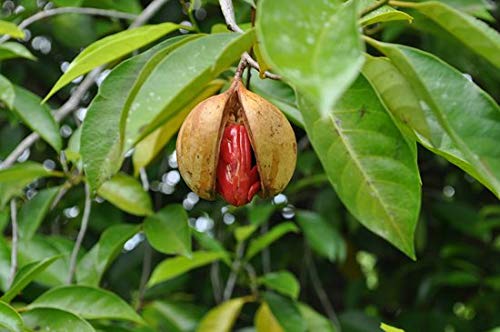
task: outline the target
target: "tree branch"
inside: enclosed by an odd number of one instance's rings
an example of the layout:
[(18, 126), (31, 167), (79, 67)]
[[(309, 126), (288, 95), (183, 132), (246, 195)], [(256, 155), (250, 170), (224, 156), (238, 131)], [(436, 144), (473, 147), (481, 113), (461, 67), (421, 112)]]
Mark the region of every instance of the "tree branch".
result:
[(89, 218), (91, 209), (91, 197), (89, 185), (85, 183), (85, 200), (84, 209), (79, 232), (72, 252), (70, 260), (70, 264), (67, 283), (70, 284), (72, 283), (76, 271), (78, 254), (80, 249), (88, 227)]
[(12, 286), (16, 273), (17, 269), (18, 247), (18, 234), (17, 211), (17, 207), (15, 197), (10, 202), (10, 208), (12, 228), (12, 233), (11, 256), (11, 264), (10, 271), (7, 284), (7, 288), (10, 288)]

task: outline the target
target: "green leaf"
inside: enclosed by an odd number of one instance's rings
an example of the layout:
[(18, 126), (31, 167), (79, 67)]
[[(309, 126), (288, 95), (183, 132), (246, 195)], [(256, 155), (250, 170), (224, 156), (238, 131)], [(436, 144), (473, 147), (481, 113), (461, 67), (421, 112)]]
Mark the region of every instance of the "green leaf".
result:
[(149, 215), (153, 213), (151, 199), (148, 193), (143, 189), (141, 184), (134, 178), (123, 173), (118, 173), (112, 178), (101, 185), (97, 191), (98, 195), (105, 199), (122, 210), (134, 215), (141, 216)]
[(18, 86), (14, 86), (15, 94), (15, 98), (12, 110), (29, 128), (36, 132), (58, 152), (61, 150), (62, 142), (59, 132), (59, 127), (51, 113), (49, 107), (40, 104), (40, 98), (27, 90)]
[(22, 194), (22, 190), (29, 184), (41, 177), (47, 177), (55, 175), (55, 173), (48, 170), (42, 165), (37, 163), (28, 161), (24, 163), (15, 165), (6, 169), (0, 169), (0, 208), (2, 208), (11, 198)]
[(163, 253), (170, 254), (178, 254), (190, 257), (191, 253), (191, 233), (186, 210), (179, 204), (171, 204), (145, 219), (144, 224), (144, 231), (148, 240), (155, 249)]
[(292, 299), (285, 297), (279, 295), (271, 292), (266, 292), (263, 296), (264, 301), (268, 304), (271, 311), (273, 315), (279, 323), (285, 332), (305, 332), (307, 327), (303, 319), (300, 311), (296, 303)]
[(219, 252), (223, 253), (221, 258), (228, 266), (231, 264), (230, 255), (225, 249), (221, 243), (211, 235), (207, 233), (198, 231), (193, 228), (192, 234), (198, 243), (201, 248), (210, 251)]
[[(377, 23), (392, 21), (405, 20), (411, 23), (413, 19), (411, 16), (404, 12), (395, 9), (388, 5), (385, 5), (363, 16), (358, 22), (363, 26), (365, 26)], [(358, 13), (360, 13), (369, 6), (373, 5), (378, 1), (374, 0), (358, 0)]]
[(441, 2), (433, 1), (428, 1), (419, 3), (410, 3), (408, 7), (415, 9), (432, 20), (459, 40), (466, 46), (479, 55), (483, 57), (495, 66), (500, 69), (500, 57), (497, 55), (500, 54), (500, 34), (485, 23), (473, 17), (463, 13)]
[(276, 209), (276, 206), (271, 204), (260, 204), (262, 205), (258, 205), (248, 206), (248, 218), (251, 224), (256, 225), (254, 226), (259, 226), (268, 221)]
[(2, 75), (0, 75), (0, 101), (1, 101), (10, 109), (14, 108), (13, 107), (14, 102), (15, 98), (15, 93), (14, 88), (11, 82), (6, 78)]
[(139, 232), (140, 228), (140, 225), (119, 224), (108, 228), (103, 232), (98, 242), (82, 259), (78, 265), (76, 277), (77, 275), (78, 284), (90, 286), (98, 286), (105, 271), (116, 257), (120, 254), (126, 241)]
[(168, 300), (163, 300), (161, 301), (155, 301), (145, 306), (142, 313), (145, 319), (151, 327), (155, 328), (156, 331), (170, 331), (175, 332), (194, 331), (205, 313), (204, 309), (192, 303)]
[(402, 329), (396, 328), (391, 326), (384, 323), (381, 323), (380, 326), (381, 330), (383, 330), (385, 332), (406, 332)]
[(222, 88), (224, 81), (220, 80), (216, 80), (209, 84), (206, 89), (193, 99), (190, 104), (177, 114), (171, 118), (160, 127), (140, 141), (136, 146), (134, 150), (133, 159), (134, 168), (136, 175), (140, 169), (146, 167), (161, 151), (164, 147), (171, 139), (179, 129), (185, 118), (194, 107), (200, 102), (211, 96)]
[(15, 277), (12, 285), (4, 295), (0, 299), (0, 300), (8, 303), (16, 296), (31, 282), (42, 272), (50, 266), (54, 262), (62, 256), (55, 256), (43, 260), (38, 262), (34, 262), (24, 266), (18, 271)]
[(154, 65), (173, 50), (197, 36), (175, 37), (161, 43), (147, 51), (122, 63), (112, 70), (100, 87), (98, 94), (91, 103), (82, 126), (81, 143), (81, 153), (88, 182), (93, 189), (97, 189), (103, 182), (107, 180), (120, 169), (123, 158), (123, 139), (120, 133), (120, 122), (126, 107), (127, 96), (135, 91), (142, 83), (144, 79)]
[(8, 35), (15, 38), (22, 39), (26, 36), (25, 35), (23, 31), (16, 25), (10, 22), (0, 20), (0, 35)]
[[(496, 196), (500, 198), (500, 148), (497, 143), (500, 139), (500, 108), (490, 96), (456, 70), (431, 54), (405, 46), (370, 41), (373, 45), (388, 56), (401, 73), (403, 72), (419, 100), (419, 104), (431, 125), (431, 140), (439, 144), (427, 143), (436, 150), (442, 150), (446, 153), (453, 145), (458, 151), (457, 157), (461, 155), (463, 160), (470, 164), (475, 171), (472, 176), (479, 176), (478, 180), (486, 185)], [(455, 163), (462, 167), (460, 161), (451, 159)]]
[(240, 297), (224, 302), (216, 307), (212, 309), (204, 316), (196, 330), (198, 332), (230, 332), (234, 324), (237, 319), (242, 308), (245, 303), (249, 301), (249, 298), (245, 297)]
[(0, 328), (5, 328), (9, 331), (14, 332), (23, 332), (24, 324), (20, 315), (16, 311), (15, 309), (10, 306), (6, 303), (0, 301)]
[(153, 25), (149, 25), (120, 32), (106, 37), (93, 43), (80, 53), (71, 63), (67, 70), (58, 80), (51, 90), (44, 99), (44, 101), (48, 100), (52, 95), (76, 78), (86, 73), (95, 68), (120, 58), (156, 40), (169, 33), (179, 29), (179, 25), (168, 22), (163, 24)]
[(263, 284), (270, 289), (278, 292), (286, 296), (288, 296), (294, 299), (298, 298), (300, 290), (300, 285), (298, 281), (295, 276), (291, 273), (287, 271), (280, 271), (268, 273), (258, 279), (259, 283)]
[(126, 124), (124, 133), (125, 141), (125, 151), (183, 110), (205, 89), (207, 84), (215, 79), (232, 64), (240, 58), (241, 54), (252, 46), (254, 39), (254, 34), (252, 30), (243, 34), (227, 33), (203, 36), (174, 50), (173, 52), (156, 64), (136, 94), (131, 94), (128, 99), (127, 104), (129, 108), (122, 120), (122, 124)]
[(316, 3), (312, 6), (309, 0), (298, 0), (290, 7), (288, 0), (264, 0), (259, 2), (257, 13), (257, 33), (263, 55), (272, 68), (301, 93), (311, 100), (322, 116), (327, 117), (332, 107), (343, 93), (356, 78), (363, 63), (363, 44), (361, 40), (355, 1), (323, 1)]
[(238, 242), (242, 242), (246, 240), (258, 229), (258, 225), (249, 224), (251, 225), (247, 225), (236, 227), (234, 231), (234, 235), (236, 239)]
[(192, 253), (191, 257), (179, 257), (169, 258), (160, 263), (154, 270), (148, 284), (149, 288), (159, 283), (166, 281), (183, 274), (193, 269), (203, 266), (220, 259), (225, 256), (223, 252), (212, 252), (198, 251)]
[(26, 326), (38, 332), (65, 332), (69, 331), (88, 332), (96, 332), (92, 325), (78, 316), (64, 310), (45, 308), (38, 308), (24, 313), (22, 316)]
[(143, 324), (143, 319), (122, 299), (113, 293), (102, 289), (85, 286), (80, 286), (72, 285), (53, 288), (44, 293), (28, 306), (29, 309), (38, 308), (50, 308), (64, 310), (87, 319), (106, 319), (125, 320)]
[(15, 58), (24, 58), (32, 60), (36, 60), (36, 57), (23, 45), (19, 43), (15, 42), (7, 42), (0, 45), (0, 61)]
[(18, 218), (19, 230), (19, 237), (23, 240), (28, 240), (33, 236), (47, 214), (52, 203), (59, 192), (63, 188), (59, 187), (52, 187), (40, 191), (31, 199), (24, 204), (20, 209)]
[(320, 215), (316, 213), (308, 211), (296, 211), (296, 220), (299, 224), (304, 234), (307, 241), (316, 253), (326, 258), (332, 262), (339, 261), (344, 261), (346, 257), (346, 245), (343, 239), (335, 227)]
[(270, 231), (251, 241), (249, 245), (248, 250), (245, 256), (245, 260), (249, 260), (258, 253), (283, 236), (284, 235), (290, 232), (299, 233), (299, 230), (296, 225), (291, 222), (284, 222), (272, 228)]
[(276, 319), (270, 310), (267, 303), (262, 303), (256, 313), (254, 318), (254, 322), (255, 328), (257, 332), (284, 332), (281, 326)]
[(414, 258), (413, 237), (419, 214), (421, 189), (416, 157), (412, 148), (407, 143), (387, 113), (368, 82), (361, 75), (326, 118), (324, 117), (308, 102), (299, 95), (299, 104), (305, 120), (307, 134), (326, 172), (329, 179), (341, 200), (351, 213), (367, 228), (390, 242), (410, 257)]
[(302, 303), (297, 303), (302, 316), (307, 326), (307, 331), (312, 332), (316, 331), (329, 332), (335, 332), (340, 331), (333, 325), (332, 325), (331, 321), (326, 318), (307, 305)]

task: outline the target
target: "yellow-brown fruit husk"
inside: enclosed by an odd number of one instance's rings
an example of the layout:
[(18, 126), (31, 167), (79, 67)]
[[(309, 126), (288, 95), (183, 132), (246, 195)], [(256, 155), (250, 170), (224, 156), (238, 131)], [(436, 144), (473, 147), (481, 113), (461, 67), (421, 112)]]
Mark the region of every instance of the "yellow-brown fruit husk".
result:
[(212, 201), (216, 196), (216, 171), (219, 158), (219, 151), (222, 134), (228, 121), (235, 121), (242, 122), (247, 130), (254, 153), (260, 177), (261, 186), (260, 197), (271, 197), (285, 189), (293, 174), (296, 163), (296, 139), (292, 128), (288, 121), (278, 108), (260, 96), (247, 90), (239, 80), (235, 80), (230, 89), (223, 93), (209, 98), (196, 106), (186, 118), (180, 130), (177, 141), (177, 159), (180, 172), (187, 185), (202, 198)]

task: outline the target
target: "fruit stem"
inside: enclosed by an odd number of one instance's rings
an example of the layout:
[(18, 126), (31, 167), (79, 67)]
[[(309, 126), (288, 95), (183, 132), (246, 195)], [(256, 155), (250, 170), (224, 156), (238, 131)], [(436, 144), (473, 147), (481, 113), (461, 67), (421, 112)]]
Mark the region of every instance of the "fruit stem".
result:
[(248, 63), (245, 57), (242, 56), (236, 70), (234, 78), (235, 82), (237, 80), (241, 80), (243, 73), (248, 64)]

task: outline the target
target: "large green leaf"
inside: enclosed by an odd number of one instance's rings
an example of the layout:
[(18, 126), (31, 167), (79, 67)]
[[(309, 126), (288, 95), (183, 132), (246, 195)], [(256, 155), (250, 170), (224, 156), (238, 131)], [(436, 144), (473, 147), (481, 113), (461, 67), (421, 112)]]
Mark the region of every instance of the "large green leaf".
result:
[(5, 328), (11, 332), (22, 332), (23, 330), (24, 324), (21, 317), (15, 310), (15, 309), (10, 306), (6, 303), (0, 301), (0, 328)]
[(108, 228), (103, 232), (98, 242), (82, 259), (78, 264), (77, 275), (78, 284), (93, 286), (98, 286), (104, 272), (111, 263), (121, 252), (126, 241), (136, 234), (140, 229), (140, 225), (119, 224)]
[(15, 97), (15, 93), (14, 88), (11, 82), (6, 78), (2, 75), (0, 75), (0, 101), (4, 103), (8, 108), (12, 108), (14, 103)]
[(364, 225), (372, 231), (390, 242), (409, 256), (415, 258), (413, 244), (414, 232), (419, 214), (421, 189), (416, 157), (413, 150), (408, 144), (392, 121), (369, 84), (361, 75), (330, 113), (328, 117), (324, 117), (303, 97), (299, 95), (299, 105), (303, 114), (308, 135), (331, 183), (342, 201), (353, 215)]
[(500, 69), (500, 57), (497, 55), (500, 54), (500, 34), (485, 23), (473, 17), (463, 13), (441, 2), (435, 1), (427, 1), (419, 3), (409, 3), (407, 6), (415, 9), (429, 18), (453, 35), (465, 45)]
[(211, 235), (207, 233), (198, 231), (193, 228), (192, 233), (193, 237), (195, 238), (201, 248), (205, 250), (217, 252), (221, 252), (222, 254), (221, 260), (223, 260), (226, 265), (230, 266), (231, 262), (230, 255), (225, 249), (221, 242), (216, 239)]
[[(500, 198), (500, 148), (498, 144), (500, 140), (500, 108), (490, 96), (456, 70), (431, 54), (415, 49), (401, 45), (382, 43), (369, 40), (372, 44), (388, 56), (400, 72), (404, 73), (419, 101), (419, 105), (426, 115), (428, 122), (431, 126), (431, 141), (437, 143), (429, 145), (439, 151), (443, 145), (445, 154), (454, 148), (460, 153), (451, 153), (456, 157), (460, 157), (472, 166), (475, 172), (470, 175), (475, 176), (491, 190), (496, 196)], [(450, 160), (462, 167), (458, 160)]]
[(258, 281), (263, 284), (270, 289), (278, 292), (282, 294), (290, 297), (297, 300), (300, 290), (300, 285), (298, 281), (295, 276), (291, 273), (287, 271), (280, 271), (268, 273), (261, 277)]
[(26, 265), (21, 268), (17, 273), (11, 286), (8, 290), (0, 299), (2, 301), (9, 302), (16, 296), (32, 281), (42, 272), (46, 269), (55, 261), (61, 257), (59, 256), (55, 256), (43, 260), (38, 262), (34, 262)]
[(124, 173), (118, 173), (109, 180), (102, 184), (97, 191), (98, 195), (107, 200), (114, 205), (131, 214), (141, 216), (149, 215), (153, 213), (151, 199), (147, 192), (143, 189), (141, 184), (134, 178)]
[(124, 132), (125, 142), (125, 151), (184, 109), (205, 89), (206, 85), (216, 78), (240, 57), (242, 53), (252, 46), (254, 39), (253, 29), (243, 34), (227, 33), (204, 36), (179, 47), (152, 68), (151, 72), (135, 95), (130, 95), (127, 102), (129, 110), (122, 119), (122, 124), (126, 124)]
[(37, 193), (35, 197), (34, 197), (23, 205), (19, 212), (18, 220), (19, 228), (19, 236), (21, 239), (28, 240), (33, 236), (48, 212), (51, 205), (61, 188), (62, 187), (52, 187), (50, 188), (44, 189)]
[(299, 223), (300, 227), (304, 234), (307, 241), (314, 251), (332, 262), (337, 261), (343, 261), (346, 257), (346, 245), (343, 239), (335, 227), (320, 215), (316, 213), (308, 211), (296, 211), (296, 221)]
[(81, 153), (87, 178), (91, 187), (96, 189), (120, 169), (123, 158), (123, 153), (122, 149), (123, 143), (120, 133), (120, 123), (125, 107), (128, 95), (133, 93), (143, 82), (149, 71), (148, 67), (152, 66), (176, 48), (197, 36), (190, 37), (176, 37), (163, 42), (147, 51), (124, 62), (111, 71), (100, 87), (98, 94), (90, 105), (82, 126), (81, 143)]
[(123, 57), (131, 52), (144, 46), (179, 28), (177, 24), (168, 22), (162, 24), (145, 26), (120, 32), (106, 37), (93, 43), (80, 53), (71, 63), (67, 70), (59, 79), (45, 98), (44, 102), (60, 89), (78, 77), (97, 67)]
[(255, 314), (254, 321), (256, 332), (283, 332), (283, 329), (274, 316), (266, 303), (262, 303)]
[(12, 37), (20, 39), (24, 38), (25, 35), (23, 31), (18, 26), (13, 23), (1, 20), (0, 21), (0, 35), (8, 35)]
[(22, 316), (26, 326), (38, 332), (66, 332), (70, 331), (87, 332), (96, 332), (92, 325), (78, 316), (67, 311), (58, 309), (48, 308), (38, 308), (36, 309), (25, 312)]
[[(406, 13), (395, 9), (388, 5), (385, 5), (373, 11), (372, 11), (361, 17), (360, 22), (361, 26), (365, 26), (377, 23), (392, 21), (405, 20), (410, 22), (414, 19)], [(361, 13), (364, 9), (368, 8), (378, 2), (375, 0), (358, 0), (358, 13)]]
[(24, 163), (15, 165), (6, 169), (0, 169), (0, 209), (13, 197), (21, 194), (23, 189), (28, 185), (39, 178), (52, 176), (56, 174), (48, 170), (42, 165), (37, 163), (28, 161)]
[(192, 253), (191, 257), (179, 257), (169, 258), (160, 263), (154, 270), (148, 284), (149, 287), (153, 286), (157, 284), (171, 279), (187, 272), (191, 270), (208, 264), (224, 257), (224, 252), (197, 251)]
[(212, 309), (204, 316), (196, 330), (198, 332), (230, 332), (244, 304), (250, 300), (245, 297), (240, 297), (224, 302), (216, 307)]
[(125, 301), (113, 293), (102, 289), (86, 286), (82, 286), (72, 285), (53, 288), (44, 293), (28, 306), (30, 309), (37, 308), (50, 308), (64, 310), (80, 316), (86, 319), (107, 319), (126, 320), (142, 324), (144, 321)]
[(153, 215), (149, 216), (144, 222), (144, 231), (148, 240), (155, 249), (163, 253), (170, 254), (180, 254), (186, 256), (191, 256), (191, 233), (186, 210), (179, 204), (172, 204), (165, 207)]
[(326, 117), (337, 100), (356, 78), (363, 62), (363, 45), (361, 41), (355, 1), (323, 1), (312, 4), (307, 0), (297, 0), (291, 7), (288, 0), (261, 0), (257, 12), (257, 33), (263, 55), (274, 71), (280, 74), (299, 91), (311, 100), (322, 115)]
[(253, 257), (258, 253), (280, 238), (286, 234), (290, 232), (298, 233), (299, 231), (296, 225), (291, 222), (284, 222), (274, 227), (268, 232), (264, 234), (257, 238), (253, 239), (250, 243), (246, 254), (245, 259), (249, 260)]
[(163, 300), (161, 301), (155, 301), (150, 303), (144, 307), (142, 314), (145, 320), (148, 322), (149, 326), (154, 327), (156, 331), (183, 332), (190, 331), (194, 331), (205, 313), (205, 309), (193, 303), (170, 300)]
[(298, 306), (303, 318), (306, 323), (308, 332), (320, 331), (325, 332), (336, 332), (340, 330), (333, 325), (332, 325), (331, 321), (326, 318), (307, 305), (302, 303), (298, 303)]
[(26, 47), (19, 43), (15, 42), (5, 42), (7, 43), (0, 44), (0, 61), (9, 59), (14, 58), (24, 58), (32, 60), (36, 59)]
[(40, 98), (27, 90), (18, 86), (15, 86), (15, 98), (12, 110), (26, 125), (36, 132), (56, 150), (59, 152), (62, 146), (62, 141), (59, 132), (59, 128), (48, 107), (40, 104)]
[(263, 296), (265, 303), (267, 303), (273, 315), (279, 323), (285, 332), (305, 332), (307, 328), (306, 324), (302, 317), (301, 313), (296, 303), (292, 299), (270, 292), (266, 292)]

